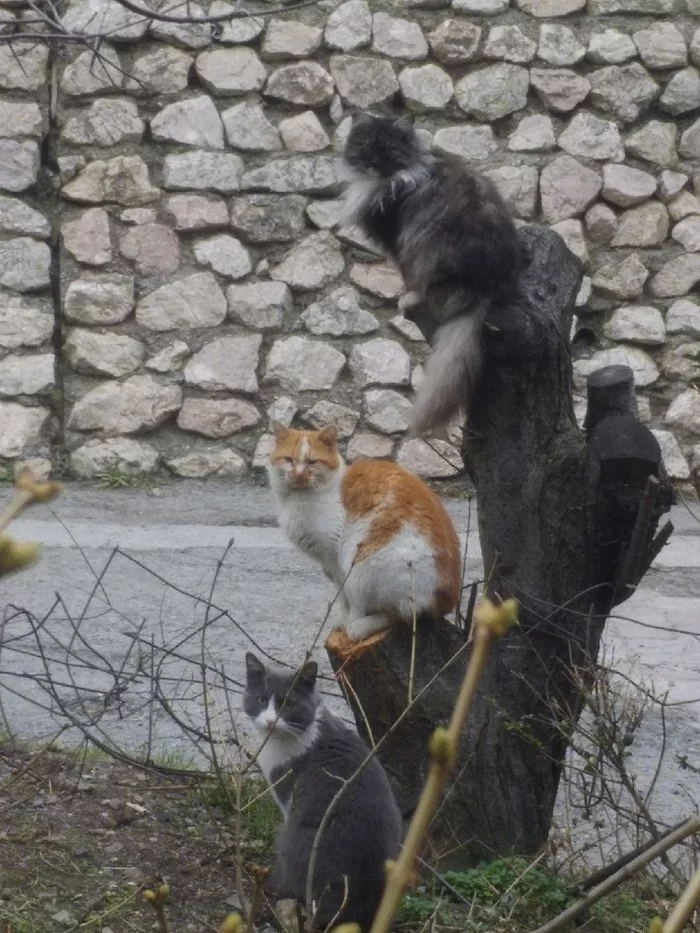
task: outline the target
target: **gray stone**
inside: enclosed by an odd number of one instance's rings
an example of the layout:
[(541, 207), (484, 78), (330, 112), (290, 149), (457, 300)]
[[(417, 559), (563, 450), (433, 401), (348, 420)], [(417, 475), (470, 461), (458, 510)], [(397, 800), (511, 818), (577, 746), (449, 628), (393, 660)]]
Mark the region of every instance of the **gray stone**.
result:
[(686, 252), (700, 252), (700, 215), (693, 215), (684, 219), (675, 225), (672, 232), (672, 238), (681, 244)]
[(407, 398), (395, 390), (387, 389), (371, 389), (365, 393), (364, 404), (365, 421), (372, 427), (385, 434), (392, 434), (406, 431), (409, 427), (412, 404)]
[(449, 478), (462, 472), (463, 466), (460, 454), (454, 447), (445, 441), (437, 438), (431, 438), (430, 443), (420, 439), (413, 439), (405, 441), (401, 444), (396, 459), (397, 463), (412, 472), (427, 479)]
[(20, 141), (12, 139), (0, 139), (0, 190), (15, 192), (22, 192), (34, 185), (37, 179), (39, 167), (39, 149), (37, 143), (29, 140)]
[(591, 102), (599, 109), (625, 123), (634, 122), (647, 110), (660, 93), (660, 87), (639, 63), (635, 62), (622, 66), (613, 65), (591, 72), (588, 76), (591, 86)]
[(292, 289), (305, 290), (312, 290), (328, 284), (340, 275), (344, 267), (344, 259), (337, 240), (328, 231), (319, 231), (308, 236), (289, 252), (277, 266), (273, 267), (270, 273), (272, 278), (287, 283)]
[(222, 323), (226, 315), (226, 299), (212, 272), (200, 272), (162, 286), (139, 300), (136, 310), (136, 319), (139, 326), (153, 331), (164, 331), (217, 326)]
[(261, 89), (267, 77), (267, 70), (253, 49), (243, 46), (236, 48), (219, 48), (203, 52), (198, 55), (195, 64), (195, 68), (202, 85), (213, 93), (220, 96), (241, 95)]
[(628, 156), (633, 156), (663, 166), (671, 165), (677, 161), (677, 155), (675, 145), (677, 129), (673, 123), (651, 121), (628, 136), (625, 143)]
[(193, 244), (194, 255), (198, 263), (207, 267), (225, 277), (236, 279), (244, 277), (252, 270), (252, 262), (249, 253), (237, 238), (227, 234), (217, 234), (217, 235), (197, 240)]
[[(430, 47), (435, 58), (443, 64), (452, 65), (464, 64), (476, 58), (482, 31), (478, 26), (453, 19), (445, 19), (428, 37)], [(504, 36), (502, 41), (507, 44)]]
[(272, 73), (267, 81), (264, 92), (265, 96), (299, 106), (322, 106), (330, 103), (333, 97), (334, 89), (333, 78), (318, 62), (305, 61), (282, 66)]
[(109, 218), (108, 212), (101, 208), (92, 208), (81, 213), (75, 220), (66, 222), (62, 225), (61, 232), (64, 249), (67, 253), (78, 261), (86, 264), (98, 266), (104, 265), (110, 262), (112, 258)]
[(224, 111), (221, 116), (226, 134), (226, 139), (229, 145), (244, 151), (257, 152), (268, 152), (282, 148), (279, 132), (267, 118), (263, 109), (257, 102), (246, 100)]
[(258, 383), (256, 374), (262, 337), (257, 334), (240, 337), (221, 337), (207, 344), (191, 358), (184, 370), (186, 383), (210, 391), (230, 391), (248, 394), (258, 393)]
[(197, 231), (214, 227), (225, 227), (228, 223), (228, 211), (225, 202), (219, 198), (190, 194), (182, 194), (169, 197), (163, 209), (164, 218), (173, 224), (177, 231)]
[(61, 17), (62, 26), (68, 33), (91, 36), (98, 34), (109, 36), (111, 41), (131, 41), (143, 38), (148, 28), (148, 19), (125, 8), (115, 0), (78, 0), (71, 3)]
[(342, 336), (367, 334), (378, 330), (380, 325), (375, 316), (360, 306), (358, 292), (351, 286), (346, 285), (338, 288), (311, 305), (301, 314), (300, 318), (307, 330), (316, 335)]
[(635, 252), (621, 261), (616, 261), (604, 264), (592, 275), (592, 285), (602, 296), (623, 300), (633, 299), (640, 295), (649, 274)]
[(0, 196), (0, 233), (18, 234), (46, 238), (50, 233), (50, 222), (41, 213), (18, 199), (9, 197)]
[(120, 323), (131, 313), (135, 303), (134, 290), (134, 280), (132, 276), (117, 274), (111, 274), (75, 280), (69, 284), (65, 294), (64, 305), (64, 313), (67, 320), (74, 323), (98, 325), (108, 325)]
[(279, 130), (283, 141), (287, 149), (299, 152), (314, 152), (322, 150), (330, 146), (330, 140), (317, 117), (313, 111), (309, 110), (299, 114), (282, 120), (279, 125)]
[(24, 347), (37, 347), (51, 338), (54, 328), (54, 321), (49, 302), (42, 299), (26, 297), (5, 292), (0, 292), (0, 349), (5, 350), (12, 350)]
[(535, 216), (537, 204), (538, 182), (538, 173), (536, 167), (523, 165), (524, 166), (503, 166), (483, 173), (495, 184), (499, 192), (512, 212), (521, 219), (527, 219)]
[(690, 470), (686, 459), (683, 454), (679, 445), (672, 432), (652, 429), (651, 433), (653, 434), (659, 444), (665, 468), (667, 473), (671, 479), (686, 480), (690, 478)]
[(452, 0), (452, 8), (455, 13), (461, 13), (467, 15), (479, 15), (490, 16), (505, 12), (508, 8), (509, 4), (509, 0)]
[[(259, 36), (265, 29), (265, 22), (261, 17), (249, 16), (231, 18), (227, 21), (220, 21), (221, 32), (217, 40), (221, 44), (242, 44), (251, 42)], [(224, 0), (214, 0), (209, 8), (209, 16), (218, 16), (237, 11), (235, 5)]]
[(234, 480), (242, 480), (246, 475), (248, 470), (245, 462), (241, 456), (232, 450), (226, 449), (220, 451), (212, 452), (199, 451), (171, 459), (166, 462), (168, 469), (176, 475), (185, 478), (205, 478), (211, 476), (218, 476)]
[(608, 201), (621, 207), (630, 207), (641, 203), (651, 197), (656, 189), (656, 180), (652, 175), (629, 166), (612, 164), (603, 166), (603, 182), (602, 195)]
[(529, 85), (529, 75), (526, 69), (510, 64), (504, 63), (490, 66), (470, 73), (458, 81), (455, 87), (455, 95), (460, 108), (465, 112), (483, 121), (493, 121), (524, 108), (527, 104), (527, 93)]
[(65, 67), (60, 82), (60, 91), (71, 96), (82, 96), (100, 93), (116, 92), (122, 88), (126, 71), (116, 50), (105, 42), (101, 42), (99, 55), (95, 55), (93, 51), (89, 49), (79, 54), (73, 62)]
[(313, 427), (320, 428), (331, 424), (336, 426), (339, 439), (343, 440), (352, 436), (359, 420), (359, 414), (352, 409), (329, 401), (321, 400), (305, 413), (304, 420)]
[(646, 66), (656, 70), (662, 70), (685, 66), (688, 61), (688, 52), (683, 35), (672, 23), (662, 22), (657, 22), (650, 28), (640, 30), (634, 33), (632, 37), (642, 60)]
[(697, 29), (693, 35), (690, 44), (690, 57), (694, 64), (700, 65), (700, 29)]
[(588, 14), (594, 16), (621, 13), (636, 13), (649, 15), (660, 14), (673, 14), (676, 4), (675, 0), (588, 0), (587, 8)]
[(45, 86), (47, 79), (47, 65), (49, 53), (48, 45), (31, 40), (16, 40), (11, 42), (0, 43), (0, 88), (11, 90), (18, 90), (35, 91)]
[(602, 32), (593, 34), (590, 39), (587, 54), (588, 59), (596, 64), (621, 64), (635, 57), (637, 53), (635, 45), (629, 35), (614, 29), (607, 29)]
[(177, 424), (180, 429), (200, 434), (206, 437), (217, 439), (224, 438), (254, 426), (262, 420), (262, 416), (256, 407), (250, 403), (239, 399), (216, 400), (195, 398), (186, 398), (178, 415)]
[(339, 226), (335, 233), (337, 237), (341, 242), (346, 243), (351, 246), (356, 246), (370, 254), (380, 257), (384, 255), (385, 251), (381, 244), (377, 241), (367, 236), (359, 226), (350, 224)]
[(491, 126), (469, 126), (461, 125), (442, 128), (435, 133), (432, 146), (434, 153), (455, 155), (470, 161), (479, 161), (485, 159), (499, 148)]
[(124, 206), (132, 206), (141, 205), (157, 199), (160, 195), (160, 190), (151, 185), (148, 168), (140, 156), (118, 156), (110, 159), (91, 161), (73, 180), (62, 188), (62, 196), (69, 200), (90, 203), (115, 202)]
[(667, 350), (663, 355), (661, 363), (663, 373), (669, 381), (687, 384), (700, 378), (700, 342), (690, 342)]
[(366, 0), (347, 0), (337, 7), (330, 15), (327, 20), (324, 33), (325, 44), (332, 49), (344, 52), (349, 52), (369, 44), (371, 39), (372, 19), (369, 7)]
[(543, 168), (540, 179), (540, 192), (544, 219), (548, 223), (553, 223), (579, 215), (595, 200), (602, 187), (602, 180), (596, 172), (586, 167), (570, 156), (564, 154)]
[(672, 200), (668, 205), (669, 215), (673, 221), (677, 221), (689, 216), (700, 213), (700, 204), (696, 196), (687, 191), (682, 191), (679, 195)]
[(685, 390), (673, 400), (663, 421), (672, 427), (680, 428), (694, 434), (700, 434), (700, 392), (697, 388), (693, 387)]
[(366, 57), (337, 55), (330, 59), (330, 69), (340, 95), (343, 101), (361, 108), (368, 108), (386, 102), (399, 91), (398, 81), (391, 65), (388, 61)]
[(159, 382), (149, 375), (135, 375), (123, 381), (111, 380), (103, 383), (88, 392), (74, 404), (68, 420), (68, 429), (80, 431), (101, 430), (108, 434), (131, 434), (153, 429), (165, 421), (180, 408), (182, 401), (182, 389), (178, 386)]
[(273, 18), (269, 21), (261, 46), (261, 56), (267, 60), (274, 61), (304, 58), (312, 55), (320, 47), (323, 33), (323, 29), (292, 20), (285, 20)]
[(264, 331), (279, 329), (282, 325), (285, 315), (292, 311), (293, 299), (288, 286), (280, 282), (261, 281), (261, 282), (232, 285), (227, 288), (228, 314), (247, 326)]
[(659, 100), (659, 108), (663, 111), (675, 116), (687, 113), (700, 107), (700, 74), (696, 68), (687, 67), (672, 76)]
[(628, 346), (617, 346), (610, 349), (596, 352), (590, 359), (578, 360), (574, 363), (574, 384), (579, 389), (583, 389), (590, 374), (603, 367), (614, 365), (627, 366), (633, 370), (636, 388), (642, 388), (653, 384), (659, 378), (659, 371), (650, 356), (644, 351), (636, 347)]
[(174, 142), (189, 146), (210, 149), (224, 149), (224, 135), (222, 121), (210, 97), (201, 94), (201, 96), (175, 102), (167, 105), (150, 120), (152, 136), (157, 141)]
[(410, 384), (411, 361), (408, 354), (398, 342), (379, 337), (363, 343), (356, 343), (350, 352), (349, 365), (355, 381), (360, 387), (375, 385), (391, 385), (405, 386)]
[(405, 68), (399, 75), (399, 82), (405, 104), (410, 110), (420, 113), (444, 109), (451, 98), (453, 93), (452, 80), (446, 72), (434, 64), (428, 64), (417, 68)]
[(566, 16), (584, 9), (586, 5), (586, 0), (517, 0), (518, 8), (531, 15), (538, 18), (552, 18), (562, 16)]
[(146, 361), (145, 366), (151, 370), (162, 373), (172, 372), (180, 369), (191, 353), (188, 346), (184, 341), (175, 341), (162, 349), (152, 357)]
[(515, 152), (548, 151), (554, 148), (556, 144), (553, 125), (551, 118), (545, 115), (536, 114), (522, 119), (508, 140), (508, 149)]
[(232, 228), (246, 240), (253, 243), (283, 242), (296, 240), (305, 227), (304, 214), (306, 199), (298, 195), (279, 196), (275, 195), (251, 195), (237, 197), (231, 203), (230, 223)]
[(409, 20), (393, 17), (383, 11), (373, 14), (372, 50), (386, 56), (408, 60), (422, 60), (428, 55), (428, 44), (418, 24)]
[(624, 146), (617, 127), (614, 123), (599, 118), (589, 112), (579, 112), (571, 120), (564, 131), (559, 135), (558, 146), (572, 155), (597, 160), (605, 160), (609, 159), (616, 163), (624, 160)]
[(663, 345), (666, 341), (666, 335), (663, 318), (659, 310), (652, 306), (637, 305), (620, 307), (615, 310), (605, 329), (606, 336), (612, 340), (644, 345), (655, 346)]
[(268, 356), (264, 383), (278, 383), (284, 390), (295, 392), (300, 391), (324, 391), (332, 388), (346, 362), (344, 354), (324, 342), (293, 336), (275, 341)]
[[(199, 23), (197, 19), (204, 19), (206, 13), (200, 5), (192, 0), (188, 0), (186, 16), (192, 19), (188, 22), (181, 23), (153, 20), (150, 25), (150, 32), (153, 37), (189, 49), (201, 49), (209, 45), (211, 41), (211, 27), (206, 21)], [(151, 0), (151, 5), (155, 10), (166, 14), (177, 15), (178, 7), (173, 5), (173, 0)]]
[(78, 372), (90, 375), (119, 377), (132, 373), (140, 367), (145, 355), (144, 346), (141, 342), (126, 335), (107, 333), (101, 333), (84, 329), (72, 329), (67, 335), (63, 348), (65, 356), (70, 366)]
[(688, 176), (683, 173), (667, 170), (663, 170), (659, 176), (658, 183), (658, 197), (665, 203), (671, 201), (681, 192), (688, 180)]
[(136, 474), (154, 471), (157, 467), (160, 459), (157, 451), (149, 444), (129, 438), (112, 438), (106, 440), (90, 439), (81, 447), (71, 453), (70, 458), (71, 470), (78, 478), (92, 478), (101, 476), (111, 470), (117, 469), (121, 473)]
[(586, 49), (577, 39), (573, 30), (560, 24), (542, 24), (539, 29), (539, 42), (537, 52), (537, 57), (551, 65), (560, 66), (574, 65), (585, 57)]
[(568, 219), (552, 225), (551, 229), (561, 236), (569, 250), (585, 265), (588, 263), (588, 252), (584, 232), (583, 225), (580, 221), (573, 219)]
[(44, 120), (40, 109), (37, 103), (24, 100), (19, 101), (7, 100), (0, 100), (0, 138), (11, 137), (30, 137), (41, 138), (44, 133)]
[(149, 223), (131, 228), (121, 237), (119, 247), (121, 255), (134, 262), (137, 271), (142, 275), (154, 275), (167, 276), (177, 271), (180, 264), (180, 244), (177, 235), (167, 226)]
[(393, 329), (406, 339), (415, 342), (426, 342), (417, 325), (403, 316), (402, 313), (390, 319), (389, 324)]
[(530, 74), (531, 85), (547, 108), (556, 112), (567, 113), (572, 110), (588, 96), (591, 86), (587, 77), (577, 75), (574, 71), (566, 69), (539, 69), (533, 68)]
[(225, 194), (229, 194), (239, 190), (244, 161), (236, 154), (205, 151), (195, 151), (166, 156), (163, 168), (163, 186), (169, 190), (210, 190)]
[(123, 142), (139, 142), (144, 132), (144, 121), (140, 118), (137, 105), (134, 101), (122, 98), (101, 98), (93, 102), (89, 107), (74, 114), (66, 122), (61, 131), (61, 138), (70, 143), (77, 145), (111, 146)]
[(0, 286), (19, 292), (31, 291), (46, 287), (50, 284), (51, 251), (45, 243), (26, 237), (19, 237), (0, 242)]
[(587, 232), (592, 240), (599, 244), (608, 244), (616, 232), (617, 220), (615, 213), (607, 205), (596, 203), (586, 212), (585, 219)]
[(148, 51), (136, 57), (129, 67), (124, 88), (135, 94), (160, 95), (168, 96), (180, 93), (187, 88), (189, 73), (193, 62), (192, 57), (185, 52), (167, 45), (158, 44)]
[(349, 442), (346, 455), (348, 461), (353, 462), (359, 459), (391, 459), (393, 448), (393, 440), (388, 437), (382, 437), (369, 433), (357, 433)]
[(679, 146), (679, 151), (682, 156), (689, 159), (697, 159), (700, 154), (700, 117), (689, 127), (682, 133)]
[(273, 160), (258, 168), (248, 172), (243, 177), (241, 183), (243, 190), (260, 190), (279, 193), (293, 193), (324, 194), (333, 192), (337, 189), (338, 183), (332, 159), (324, 156), (310, 157), (301, 156), (296, 158)]
[(119, 216), (119, 220), (126, 224), (136, 226), (151, 223), (155, 223), (157, 219), (157, 212), (155, 208), (128, 208), (121, 211)]
[(690, 292), (700, 279), (700, 254), (687, 254), (669, 260), (652, 279), (649, 285), (649, 292), (656, 297), (671, 297), (684, 296)]
[(44, 427), (50, 418), (50, 412), (45, 407), (28, 407), (12, 402), (0, 402), (0, 457), (9, 458), (17, 458), (39, 441)]
[(54, 368), (55, 362), (54, 353), (20, 355), (10, 354), (0, 360), (0, 395), (10, 396), (47, 394), (54, 386), (55, 382)]
[(300, 408), (294, 400), (286, 396), (278, 396), (270, 405), (267, 409), (266, 413), (270, 422), (275, 421), (289, 427)]
[(679, 299), (672, 304), (668, 310), (666, 317), (666, 328), (669, 334), (683, 334), (700, 340), (700, 307), (694, 302), (687, 299)]
[(351, 281), (359, 287), (381, 298), (390, 299), (397, 298), (404, 288), (404, 284), (401, 276), (397, 269), (391, 264), (385, 262), (374, 264), (355, 263), (351, 268), (349, 275)]

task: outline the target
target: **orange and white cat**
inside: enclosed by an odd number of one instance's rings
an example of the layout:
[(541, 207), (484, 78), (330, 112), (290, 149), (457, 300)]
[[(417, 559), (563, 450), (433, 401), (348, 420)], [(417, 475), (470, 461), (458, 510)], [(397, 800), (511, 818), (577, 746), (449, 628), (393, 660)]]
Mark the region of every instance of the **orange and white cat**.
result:
[(411, 622), (414, 614), (446, 615), (456, 607), (460, 593), (461, 569), (459, 541), (452, 522), (437, 496), (421, 479), (393, 462), (380, 460), (360, 460), (347, 467), (338, 452), (336, 427), (330, 425), (316, 431), (294, 430), (274, 422), (275, 446), (271, 453), (268, 473), (279, 511), (279, 523), (288, 537), (299, 549), (314, 559), (341, 593), (336, 604), (341, 610), (340, 624), (351, 641), (360, 641), (400, 620)]

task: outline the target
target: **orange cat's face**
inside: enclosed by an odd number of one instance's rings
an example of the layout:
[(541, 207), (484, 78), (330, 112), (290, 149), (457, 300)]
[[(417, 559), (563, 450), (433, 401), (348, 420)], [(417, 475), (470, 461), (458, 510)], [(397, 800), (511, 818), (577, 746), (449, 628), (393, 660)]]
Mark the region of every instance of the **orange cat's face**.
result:
[(341, 464), (337, 448), (337, 431), (335, 426), (328, 426), (316, 431), (295, 430), (275, 422), (272, 425), (276, 443), (270, 455), (270, 467), (292, 488), (301, 489), (324, 486)]

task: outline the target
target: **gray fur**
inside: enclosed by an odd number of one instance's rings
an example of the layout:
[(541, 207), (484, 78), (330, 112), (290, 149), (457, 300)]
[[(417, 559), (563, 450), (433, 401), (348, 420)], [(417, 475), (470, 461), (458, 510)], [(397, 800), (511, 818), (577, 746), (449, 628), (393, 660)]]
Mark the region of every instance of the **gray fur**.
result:
[[(302, 753), (273, 768), (267, 779), (276, 785), (276, 795), (286, 819), (277, 841), (275, 863), (269, 886), (278, 897), (292, 898), (304, 905), (309, 863), (318, 828), (330, 804), (343, 782), (352, 776), (370, 753), (360, 738), (322, 705), (315, 690), (316, 664), (304, 666), (295, 686), (295, 674), (271, 670), (249, 653), (247, 659), (247, 681), (243, 699), (244, 709), (253, 721), (273, 696), (281, 717), (301, 734), (314, 730), (312, 738)], [(339, 799), (319, 844), (313, 882), (313, 893), (316, 906), (315, 929), (324, 930), (330, 923), (355, 922), (365, 931), (369, 930), (384, 889), (386, 860), (397, 857), (401, 835), (401, 818), (386, 774), (376, 757), (371, 759)], [(347, 898), (344, 906), (345, 885), (347, 878)]]

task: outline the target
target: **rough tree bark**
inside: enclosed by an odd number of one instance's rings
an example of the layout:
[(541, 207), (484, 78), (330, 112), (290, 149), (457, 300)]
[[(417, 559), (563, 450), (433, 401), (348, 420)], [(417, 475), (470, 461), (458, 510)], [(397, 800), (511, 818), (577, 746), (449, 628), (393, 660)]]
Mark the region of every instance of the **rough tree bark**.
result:
[[(466, 864), (487, 856), (535, 852), (547, 839), (570, 731), (580, 712), (581, 702), (570, 673), (594, 662), (607, 614), (629, 595), (671, 530), (668, 524), (652, 543), (659, 516), (668, 509), (672, 496), (655, 437), (637, 419), (632, 372), (625, 367), (608, 367), (589, 378), (586, 432), (579, 430), (573, 414), (569, 333), (582, 269), (558, 235), (543, 228), (525, 227), (519, 232), (527, 260), (517, 308), (497, 311), (488, 319), (483, 380), (464, 434), (463, 461), (476, 489), (480, 536), (488, 593), (497, 598), (516, 597), (520, 604), (520, 627), (495, 648), (463, 739), (454, 783), (445, 797), (431, 830), (432, 855), (444, 865)], [(446, 621), (418, 620), (414, 668), (411, 674), (412, 632), (402, 625), (349, 664), (328, 649), (333, 666), (340, 673), (360, 731), (371, 743), (392, 730), (379, 752), (406, 816), (412, 812), (426, 773), (428, 740), (435, 726), (447, 721), (470, 651), (466, 634)], [(414, 697), (424, 690), (396, 728), (391, 728), (407, 707), (410, 690)], [(416, 309), (414, 319), (429, 338), (430, 324)]]

